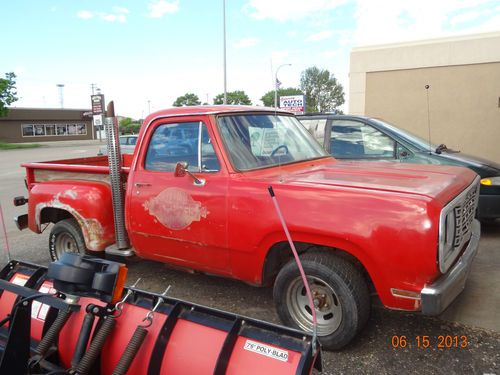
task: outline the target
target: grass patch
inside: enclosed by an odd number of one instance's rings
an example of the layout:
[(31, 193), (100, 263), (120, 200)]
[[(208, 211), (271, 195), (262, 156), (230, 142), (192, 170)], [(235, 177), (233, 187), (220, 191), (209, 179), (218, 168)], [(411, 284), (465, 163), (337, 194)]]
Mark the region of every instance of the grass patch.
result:
[(40, 146), (42, 145), (38, 144), (30, 143), (14, 144), (2, 142), (0, 142), (0, 150), (22, 149), (42, 147)]

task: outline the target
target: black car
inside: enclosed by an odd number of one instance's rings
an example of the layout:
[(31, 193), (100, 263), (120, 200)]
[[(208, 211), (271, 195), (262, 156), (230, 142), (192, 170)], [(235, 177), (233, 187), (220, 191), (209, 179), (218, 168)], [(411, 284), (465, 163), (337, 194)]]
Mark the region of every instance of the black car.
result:
[(321, 113), (300, 115), (296, 116), (330, 154), (338, 159), (359, 160), (371, 160), (426, 164), (463, 166), (471, 169), (481, 176), (481, 182), (478, 213), (478, 218), (485, 222), (500, 218), (500, 164), (487, 160), (467, 155), (455, 150), (448, 149), (445, 144), (435, 145), (429, 145), (429, 142), (379, 119), (361, 116)]

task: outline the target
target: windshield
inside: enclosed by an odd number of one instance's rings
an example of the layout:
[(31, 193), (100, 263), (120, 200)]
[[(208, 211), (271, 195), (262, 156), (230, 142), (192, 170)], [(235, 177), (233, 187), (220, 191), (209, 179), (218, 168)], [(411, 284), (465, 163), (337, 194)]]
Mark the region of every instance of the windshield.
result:
[[(392, 132), (402, 136), (408, 141), (417, 147), (423, 149), (427, 151), (429, 150), (429, 141), (419, 137), (407, 131), (397, 127), (384, 121), (377, 119), (371, 119), (375, 122), (383, 127), (385, 127), (392, 131)], [(432, 143), (431, 148), (434, 151), (438, 147)]]
[(295, 117), (291, 116), (264, 114), (246, 114), (248, 115), (219, 116), (218, 121), (219, 129), (228, 153), (235, 168), (243, 171), (302, 161), (329, 156), (298, 121)]

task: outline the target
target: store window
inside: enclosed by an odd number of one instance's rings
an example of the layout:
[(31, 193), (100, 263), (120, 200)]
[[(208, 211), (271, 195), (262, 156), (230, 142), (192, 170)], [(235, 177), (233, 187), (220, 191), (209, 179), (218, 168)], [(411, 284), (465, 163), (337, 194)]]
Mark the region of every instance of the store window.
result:
[(22, 125), (22, 132), (23, 136), (33, 136), (34, 134), (34, 132), (33, 125)]
[(87, 124), (79, 124), (73, 123), (75, 124), (22, 124), (21, 127), (23, 137), (32, 137), (55, 136), (64, 136), (87, 135)]

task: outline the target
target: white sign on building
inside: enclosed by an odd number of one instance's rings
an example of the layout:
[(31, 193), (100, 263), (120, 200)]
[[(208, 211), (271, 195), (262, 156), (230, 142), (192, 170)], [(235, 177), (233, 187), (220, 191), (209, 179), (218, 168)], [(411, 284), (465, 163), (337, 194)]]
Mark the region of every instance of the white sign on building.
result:
[(293, 112), (296, 114), (301, 114), (305, 113), (305, 96), (303, 95), (293, 95), (291, 96), (282, 96), (278, 99), (280, 99), (280, 103), (279, 105), (280, 109), (289, 110), (287, 111)]

